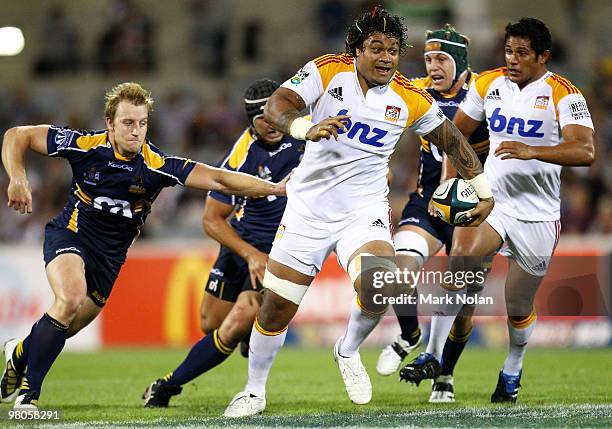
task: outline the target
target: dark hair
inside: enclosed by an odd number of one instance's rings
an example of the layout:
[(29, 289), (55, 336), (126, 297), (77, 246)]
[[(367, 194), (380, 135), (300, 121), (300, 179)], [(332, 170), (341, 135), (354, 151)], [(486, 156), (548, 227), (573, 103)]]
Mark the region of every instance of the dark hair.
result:
[(268, 99), (277, 88), (279, 88), (279, 84), (273, 80), (267, 79), (261, 79), (253, 82), (246, 90), (244, 95), (245, 109), (250, 123), (253, 124), (254, 119), (259, 116), (263, 115), (263, 109)]
[(550, 32), (545, 24), (540, 20), (533, 18), (522, 18), (516, 23), (509, 23), (505, 29), (505, 37), (504, 42), (506, 42), (509, 37), (519, 37), (528, 39), (537, 56), (541, 54), (546, 50), (551, 51), (552, 43), (552, 38)]
[(346, 53), (354, 57), (356, 56), (356, 49), (361, 49), (365, 40), (371, 36), (374, 32), (379, 32), (398, 40), (400, 47), (400, 54), (404, 54), (407, 47), (409, 46), (407, 42), (407, 29), (402, 22), (403, 18), (397, 15), (392, 15), (380, 6), (376, 6), (369, 12), (365, 13), (355, 21), (351, 25), (348, 30), (345, 42), (346, 49)]

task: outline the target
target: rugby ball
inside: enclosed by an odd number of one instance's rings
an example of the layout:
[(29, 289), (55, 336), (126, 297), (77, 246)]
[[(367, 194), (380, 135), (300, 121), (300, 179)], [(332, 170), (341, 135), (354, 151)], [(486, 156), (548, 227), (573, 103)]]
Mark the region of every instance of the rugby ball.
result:
[(467, 212), (476, 207), (479, 201), (475, 190), (469, 183), (462, 179), (454, 178), (443, 182), (436, 189), (432, 197), (432, 205), (439, 218), (452, 225), (459, 225), (463, 223), (467, 220), (466, 216)]

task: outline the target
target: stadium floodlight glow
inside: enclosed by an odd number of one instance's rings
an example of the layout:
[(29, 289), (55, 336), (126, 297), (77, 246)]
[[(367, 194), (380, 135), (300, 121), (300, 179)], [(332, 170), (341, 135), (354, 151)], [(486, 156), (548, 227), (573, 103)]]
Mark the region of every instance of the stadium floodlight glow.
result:
[(19, 54), (23, 49), (25, 45), (25, 40), (22, 32), (20, 28), (14, 27), (0, 27), (0, 56), (14, 56)]

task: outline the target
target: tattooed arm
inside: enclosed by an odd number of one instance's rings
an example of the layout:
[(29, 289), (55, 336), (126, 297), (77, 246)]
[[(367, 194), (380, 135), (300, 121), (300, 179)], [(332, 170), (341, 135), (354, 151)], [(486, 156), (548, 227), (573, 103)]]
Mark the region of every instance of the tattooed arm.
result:
[(476, 154), (469, 144), (465, 137), (453, 123), (446, 119), (443, 123), (428, 134), (423, 137), (435, 145), (445, 153), (453, 165), (462, 177), (466, 179), (472, 179), (483, 172), (483, 167)]
[[(295, 138), (313, 141), (318, 141), (323, 138), (328, 140), (332, 135), (337, 141), (338, 137), (338, 129), (346, 130), (344, 121), (350, 117), (346, 115), (341, 115), (325, 119), (317, 124), (315, 124), (301, 117), (300, 113), (306, 106), (304, 100), (295, 92), (284, 87), (280, 87), (275, 91), (266, 104), (264, 110), (264, 119), (271, 124), (279, 131)], [(296, 119), (300, 126), (293, 124)]]
[(483, 181), (487, 188), (489, 188), (483, 173), (483, 167), (476, 154), (469, 144), (465, 137), (453, 123), (446, 119), (442, 124), (423, 137), (443, 151), (456, 169), (463, 178), (469, 181), (475, 179), (480, 184), (472, 183), (477, 190), (480, 200), (478, 205), (468, 213), (468, 221), (465, 226), (477, 226), (484, 221), (493, 208), (494, 202), (492, 197), (483, 197), (482, 194), (476, 186), (482, 185)]

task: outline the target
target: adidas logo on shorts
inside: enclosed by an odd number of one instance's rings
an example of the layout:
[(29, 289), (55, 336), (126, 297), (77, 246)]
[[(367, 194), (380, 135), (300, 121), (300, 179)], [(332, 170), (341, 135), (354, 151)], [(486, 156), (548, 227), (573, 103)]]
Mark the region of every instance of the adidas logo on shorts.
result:
[(532, 268), (533, 271), (540, 272), (545, 272), (547, 268), (547, 264), (545, 260), (542, 260), (541, 262), (536, 265), (535, 264)]
[(387, 229), (387, 227), (381, 219), (378, 219), (376, 220), (370, 224), (370, 226), (381, 227)]
[(332, 97), (333, 97), (340, 101), (343, 101), (342, 91), (342, 87), (338, 87), (328, 90), (328, 92)]

